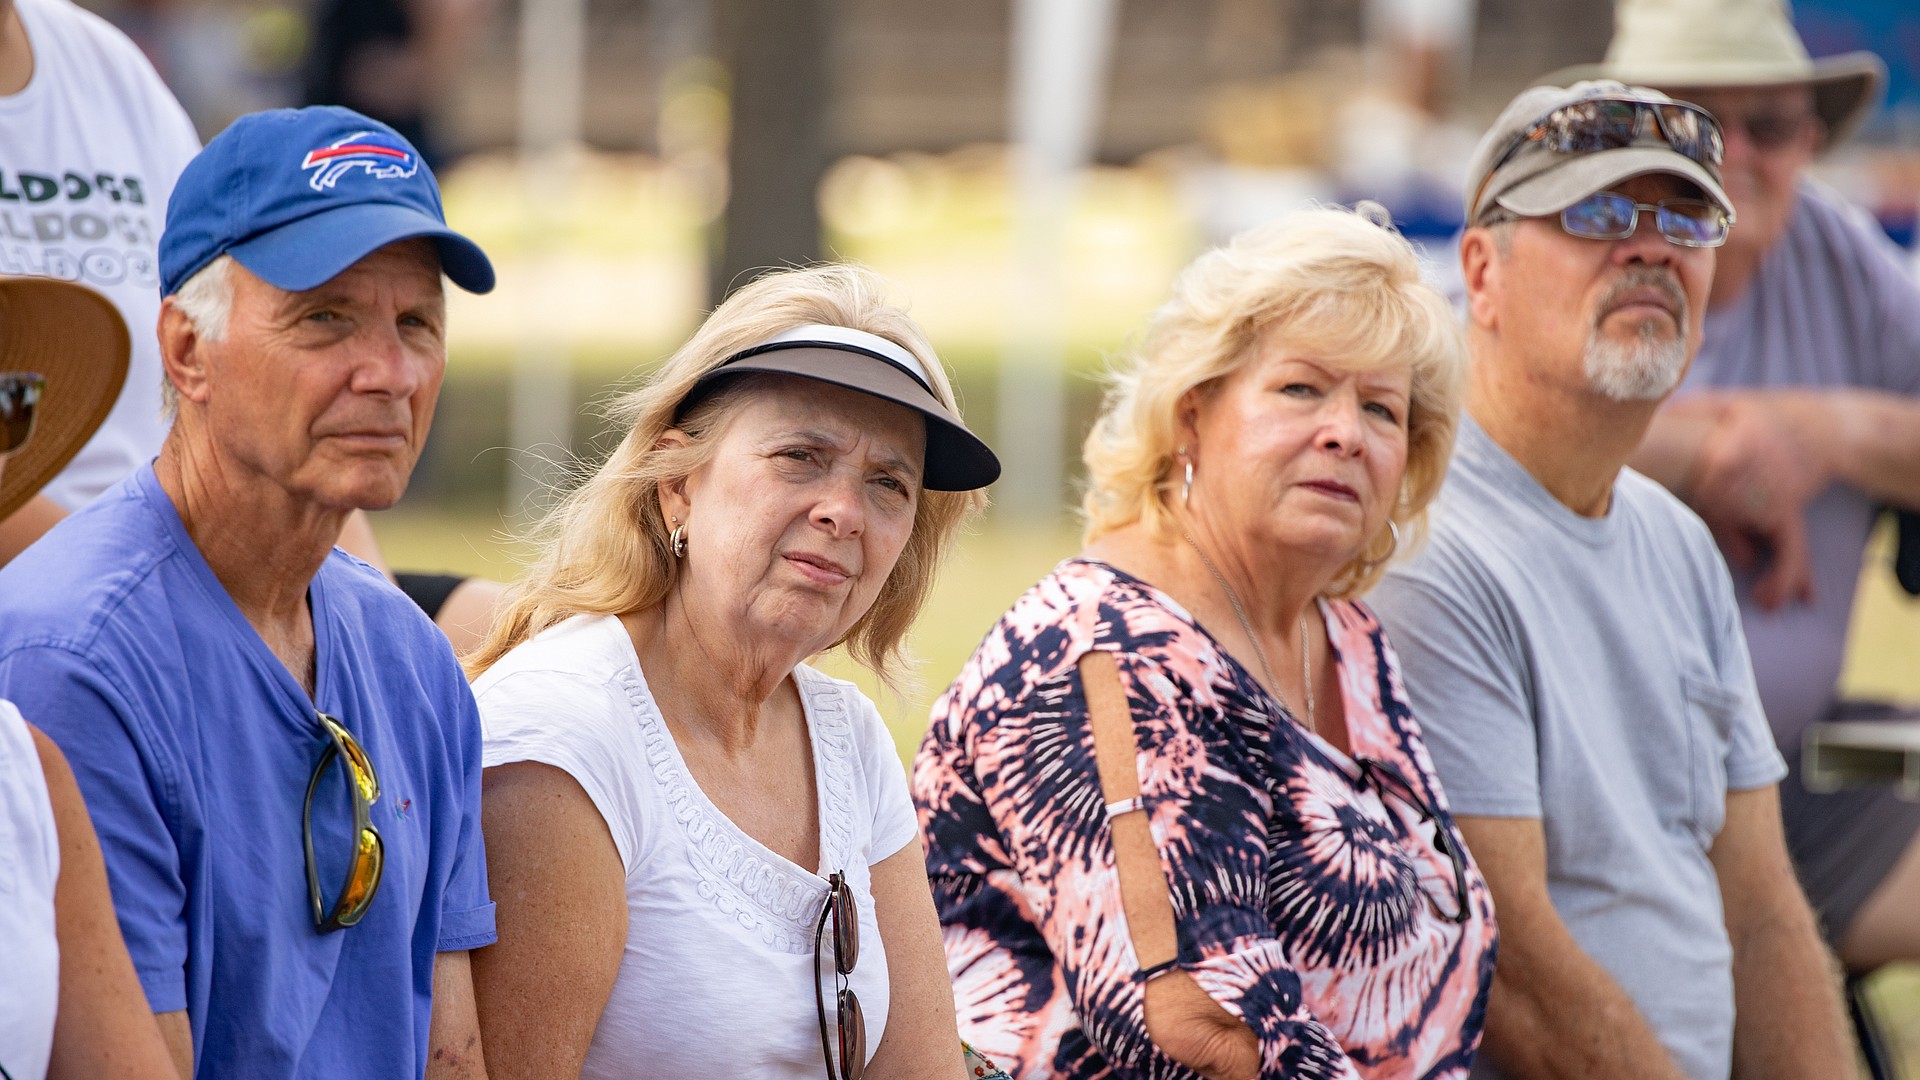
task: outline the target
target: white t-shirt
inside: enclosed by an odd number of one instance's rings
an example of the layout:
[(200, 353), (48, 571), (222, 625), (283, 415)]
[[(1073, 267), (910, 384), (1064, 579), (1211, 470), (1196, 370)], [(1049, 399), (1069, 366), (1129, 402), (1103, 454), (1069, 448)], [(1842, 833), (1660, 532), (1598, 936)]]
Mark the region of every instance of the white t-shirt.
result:
[(0, 958), (4, 958), (4, 977), (0, 977), (0, 1064), (14, 1080), (42, 1080), (48, 1068), (57, 1002), (59, 957), (55, 923), (54, 892), (59, 870), (58, 840), (44, 775), (30, 734), (16, 707), (0, 700)]
[[(869, 868), (916, 840), (916, 821), (896, 752), (874, 705), (854, 686), (802, 665), (793, 672), (808, 722), (818, 788), (821, 872), (792, 864), (745, 833), (710, 802), (690, 774), (645, 682), (626, 631), (617, 618), (577, 616), (509, 652), (474, 683), (485, 738), (484, 765), (536, 760), (563, 770), (579, 782), (607, 823), (625, 870), (630, 930), (622, 963), (581, 1072), (583, 1080), (622, 1080), (635, 1076), (817, 1079), (824, 1071), (815, 998), (814, 928), (827, 896), (826, 872), (844, 869), (860, 910), (859, 957), (849, 982), (860, 1000), (867, 1027), (869, 1058), (881, 1039), (889, 1004), (887, 958), (874, 917)], [(831, 1036), (835, 983), (829, 938), (821, 970)]]
[(68, 509), (77, 508), (154, 457), (168, 429), (160, 405), (161, 370), (155, 329), (160, 302), (157, 251), (168, 199), (179, 173), (200, 148), (192, 123), (136, 46), (104, 20), (66, 0), (15, 0), (35, 61), (31, 80), (21, 92), (0, 98), (0, 276), (33, 275), (83, 283), (109, 297), (125, 320), (132, 344), (129, 373), (118, 401), (99, 431), (42, 493)]

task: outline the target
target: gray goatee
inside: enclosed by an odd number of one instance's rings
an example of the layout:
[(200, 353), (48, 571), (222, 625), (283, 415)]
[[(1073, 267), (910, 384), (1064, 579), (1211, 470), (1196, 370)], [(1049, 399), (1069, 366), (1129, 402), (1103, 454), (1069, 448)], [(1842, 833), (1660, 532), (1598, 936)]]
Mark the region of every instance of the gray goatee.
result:
[(1642, 401), (1659, 399), (1672, 390), (1683, 376), (1688, 361), (1686, 328), (1689, 324), (1689, 310), (1686, 298), (1671, 272), (1653, 267), (1633, 267), (1607, 292), (1598, 306), (1603, 319), (1627, 292), (1650, 287), (1660, 290), (1671, 304), (1679, 327), (1668, 337), (1652, 319), (1641, 324), (1632, 340), (1623, 341), (1602, 335), (1597, 320), (1589, 335), (1583, 355), (1583, 368), (1593, 391), (1616, 401)]

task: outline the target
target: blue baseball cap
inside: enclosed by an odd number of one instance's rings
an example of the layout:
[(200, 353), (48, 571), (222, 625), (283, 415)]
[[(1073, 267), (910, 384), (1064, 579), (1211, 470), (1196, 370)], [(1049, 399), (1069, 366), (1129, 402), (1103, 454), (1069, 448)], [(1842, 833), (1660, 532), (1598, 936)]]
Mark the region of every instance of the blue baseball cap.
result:
[(447, 278), (471, 293), (488, 293), (496, 283), (492, 266), (478, 245), (447, 227), (437, 184), (416, 149), (389, 126), (340, 106), (261, 111), (239, 118), (207, 144), (180, 175), (169, 200), (159, 254), (163, 296), (175, 294), (187, 279), (219, 256), (227, 253), (261, 279), (290, 293), (316, 288), (385, 245), (414, 237), (434, 240)]

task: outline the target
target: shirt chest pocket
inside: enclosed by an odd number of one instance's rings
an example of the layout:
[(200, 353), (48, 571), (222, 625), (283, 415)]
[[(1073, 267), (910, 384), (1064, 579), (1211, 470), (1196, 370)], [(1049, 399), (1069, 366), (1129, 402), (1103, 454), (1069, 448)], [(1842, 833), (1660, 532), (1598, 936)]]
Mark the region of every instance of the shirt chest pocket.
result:
[(1742, 696), (1710, 679), (1691, 675), (1682, 675), (1681, 682), (1687, 736), (1688, 804), (1686, 824), (1703, 848), (1710, 848), (1724, 823), (1727, 780), (1726, 762), (1735, 720), (1742, 706)]

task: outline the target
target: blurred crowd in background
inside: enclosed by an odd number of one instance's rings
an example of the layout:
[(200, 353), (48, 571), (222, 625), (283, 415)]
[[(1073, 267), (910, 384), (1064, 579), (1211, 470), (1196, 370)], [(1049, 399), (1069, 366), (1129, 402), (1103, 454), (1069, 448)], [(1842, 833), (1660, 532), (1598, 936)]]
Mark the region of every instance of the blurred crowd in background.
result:
[[(659, 358), (719, 296), (761, 267), (848, 256), (872, 264), (902, 286), (991, 432), (1001, 407), (1036, 396), (995, 373), (1032, 330), (1009, 297), (1035, 291), (1021, 273), (1019, 4), (890, 0), (436, 0), (84, 0), (139, 42), (207, 138), (247, 110), (311, 102), (340, 102), (389, 122), (420, 146), (446, 186), (450, 217), (498, 253), (502, 297), (460, 310), (445, 417), (409, 500), (491, 507), (523, 503), (596, 433), (577, 410), (611, 380)], [(1091, 369), (1137, 328), (1174, 271), (1202, 246), (1310, 200), (1379, 199), (1449, 274), (1448, 244), (1459, 223), (1458, 190), (1474, 138), (1502, 102), (1538, 75), (1601, 56), (1613, 26), (1611, 5), (1561, 0), (1128, 0), (1105, 5), (1104, 51), (1090, 63), (1059, 46), (1062, 69), (1079, 65), (1094, 86), (1073, 193), (1054, 232), (1049, 333), (1071, 369)], [(1862, 132), (1815, 165), (1816, 175), (1874, 213), (1893, 237), (1911, 248), (1920, 207), (1920, 15), (1907, 0), (1800, 0), (1793, 18), (1814, 56), (1869, 47), (1889, 64), (1889, 92)], [(1062, 504), (1064, 479), (1052, 471), (1028, 481), (1017, 468), (1000, 501), (1045, 512)], [(542, 32), (558, 33), (565, 79), (545, 90), (524, 68)], [(1052, 402), (1069, 432), (1092, 411), (1090, 388), (1071, 380)], [(543, 408), (526, 379), (528, 353), (547, 356), (537, 370), (572, 372)], [(528, 137), (540, 110), (571, 113), (545, 143)], [(492, 449), (532, 451), (516, 462)]]
[[(1403, 219), (1440, 228), (1459, 218), (1452, 196), (1474, 136), (1494, 109), (1528, 80), (1555, 68), (1599, 57), (1613, 26), (1610, 6), (1556, 0), (1294, 0), (1131, 0), (1115, 7), (1113, 55), (1095, 157), (1122, 166), (1171, 153), (1250, 173), (1243, 186), (1291, 184), (1300, 194), (1394, 198)], [(596, 0), (585, 9), (583, 140), (597, 150), (676, 159), (726, 137), (732, 82), (728, 64), (764, 36), (789, 53), (800, 21), (820, 48), (808, 65), (815, 89), (789, 83), (788, 97), (814, 97), (825, 106), (817, 135), (826, 158), (951, 150), (1006, 141), (1013, 13), (1009, 4), (949, 5), (916, 0)], [(323, 101), (344, 103), (394, 124), (443, 169), (464, 154), (511, 148), (518, 136), (514, 81), (521, 45), (518, 5), (499, 0), (93, 0), (88, 4), (130, 34), (151, 59), (206, 137), (254, 109)], [(1814, 56), (1865, 48), (1880, 52), (1891, 74), (1887, 99), (1846, 156), (1829, 166), (1901, 239), (1910, 237), (1920, 190), (1920, 17), (1903, 0), (1801, 0), (1794, 22)]]

